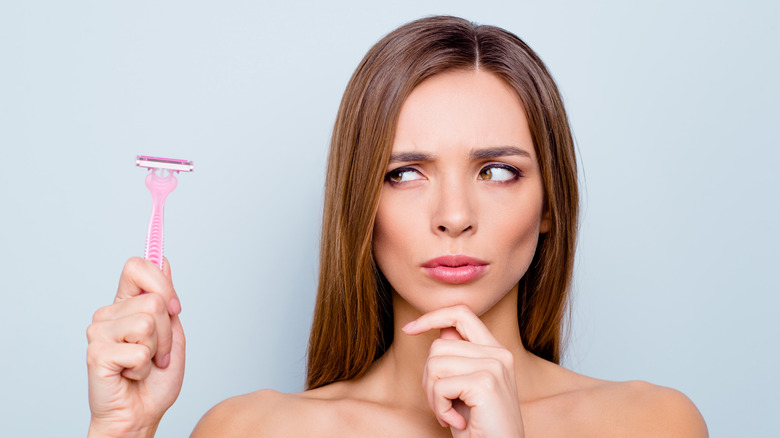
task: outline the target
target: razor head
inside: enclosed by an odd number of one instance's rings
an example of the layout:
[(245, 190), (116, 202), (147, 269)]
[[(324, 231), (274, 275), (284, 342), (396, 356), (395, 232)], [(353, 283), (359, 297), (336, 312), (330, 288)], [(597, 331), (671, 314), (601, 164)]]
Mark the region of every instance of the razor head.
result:
[(145, 156), (136, 156), (136, 166), (151, 169), (166, 169), (170, 171), (177, 171), (191, 172), (193, 169), (193, 165), (192, 161), (157, 157)]

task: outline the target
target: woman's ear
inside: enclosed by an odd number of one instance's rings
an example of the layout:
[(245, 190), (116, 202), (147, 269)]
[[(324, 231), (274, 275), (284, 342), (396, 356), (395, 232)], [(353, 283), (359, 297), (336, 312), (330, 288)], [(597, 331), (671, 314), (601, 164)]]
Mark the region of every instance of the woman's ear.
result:
[(551, 219), (550, 210), (545, 207), (541, 218), (540, 224), (539, 233), (542, 234), (549, 232), (551, 225)]

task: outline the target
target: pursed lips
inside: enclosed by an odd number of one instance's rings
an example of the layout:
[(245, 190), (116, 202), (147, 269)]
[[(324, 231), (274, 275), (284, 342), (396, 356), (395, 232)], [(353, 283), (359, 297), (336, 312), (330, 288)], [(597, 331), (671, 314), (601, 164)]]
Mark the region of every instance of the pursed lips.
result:
[(481, 277), (487, 270), (489, 264), (485, 261), (473, 257), (457, 254), (459, 255), (448, 255), (437, 257), (428, 261), (421, 265), (422, 269), (431, 277), (436, 280), (447, 283), (456, 284), (460, 284), (473, 281)]

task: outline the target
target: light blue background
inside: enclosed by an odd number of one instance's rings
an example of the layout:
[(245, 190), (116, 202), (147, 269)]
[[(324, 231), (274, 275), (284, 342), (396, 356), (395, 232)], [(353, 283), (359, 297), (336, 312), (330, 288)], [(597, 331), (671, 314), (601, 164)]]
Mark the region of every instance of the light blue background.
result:
[(580, 154), (583, 214), (575, 283), (571, 344), (565, 364), (578, 372), (613, 380), (641, 379), (681, 389), (700, 407), (713, 436), (774, 436), (780, 399), (777, 309), (780, 305), (779, 161), (780, 90), (779, 9), (776, 2), (668, 1), (653, 2), (505, 1), (281, 2), (241, 1), (4, 1), (0, 5), (0, 276), (0, 429), (3, 436), (82, 436), (88, 424), (84, 333), (94, 311), (112, 300), (121, 266), (129, 256), (142, 255), (151, 201), (133, 157), (138, 153), (193, 159), (196, 172), (182, 176), (166, 207), (166, 249), (184, 309), (182, 318), (188, 338), (188, 362), (183, 392), (160, 426), (159, 436), (185, 436), (205, 411), (224, 398), (266, 387), (288, 392), (302, 389), (306, 346), (316, 285), (317, 252), (326, 151), (340, 96), (353, 69), (370, 46), (394, 27), (426, 15), (446, 13), (504, 27), (518, 34), (541, 55), (558, 82), (570, 114)]

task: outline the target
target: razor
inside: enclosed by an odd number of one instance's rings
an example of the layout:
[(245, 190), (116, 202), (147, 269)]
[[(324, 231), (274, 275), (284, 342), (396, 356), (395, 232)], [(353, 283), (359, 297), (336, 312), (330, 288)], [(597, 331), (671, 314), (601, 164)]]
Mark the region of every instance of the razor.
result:
[(136, 156), (136, 166), (150, 170), (145, 179), (145, 183), (152, 196), (153, 206), (148, 228), (145, 253), (144, 258), (152, 262), (161, 269), (163, 268), (163, 253), (164, 231), (163, 223), (165, 199), (177, 186), (176, 174), (180, 172), (190, 172), (194, 169), (192, 161), (146, 156)]

